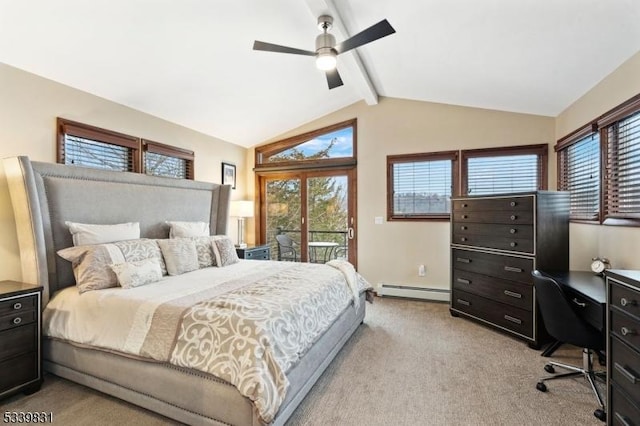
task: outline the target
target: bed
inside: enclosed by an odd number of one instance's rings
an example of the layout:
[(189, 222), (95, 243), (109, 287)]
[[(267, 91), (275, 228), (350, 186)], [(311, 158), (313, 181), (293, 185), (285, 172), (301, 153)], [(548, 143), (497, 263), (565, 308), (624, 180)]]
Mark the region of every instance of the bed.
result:
[[(130, 290), (114, 288), (84, 293), (79, 297), (71, 264), (56, 253), (74, 246), (67, 222), (106, 224), (138, 222), (142, 239), (168, 239), (167, 220), (208, 223), (210, 235), (226, 234), (231, 187), (225, 185), (163, 178), (30, 161), (27, 157), (14, 157), (3, 160), (14, 210), (21, 257), (23, 281), (43, 285), (44, 326), (43, 364), (46, 371), (122, 399), (187, 424), (244, 425), (284, 424), (332, 360), (363, 321), (365, 313), (366, 282), (358, 274), (351, 281), (347, 265), (314, 265), (267, 261), (240, 261), (229, 266), (198, 269), (145, 287), (153, 290), (134, 289), (125, 297), (138, 299), (147, 306), (161, 307), (170, 305), (159, 303), (172, 297), (211, 292), (205, 282), (214, 280), (235, 286), (233, 291), (219, 296), (234, 302), (242, 291), (276, 299), (271, 293), (270, 277), (283, 277), (298, 285), (294, 292), (307, 300), (329, 299), (325, 311), (332, 311), (330, 320), (304, 319), (305, 327), (314, 328), (316, 335), (306, 338), (306, 346), (281, 362), (283, 351), (278, 352), (278, 365), (283, 375), (273, 388), (283, 392), (262, 398), (271, 392), (263, 383), (247, 386), (263, 393), (255, 399), (245, 386), (234, 385), (235, 376), (221, 376), (215, 368), (174, 361), (180, 345), (179, 339), (188, 317), (210, 317), (212, 311), (206, 311), (208, 300), (197, 302), (198, 312), (193, 306), (183, 311), (172, 327), (177, 326), (171, 352), (163, 344), (147, 345), (149, 335), (140, 335), (144, 323), (148, 330), (162, 330), (168, 336), (174, 328), (163, 329), (164, 322), (156, 327), (154, 321), (160, 311), (150, 311), (145, 320), (136, 319), (140, 307), (128, 312), (118, 298)], [(74, 324), (84, 332), (76, 343), (63, 333), (66, 324)], [(351, 293), (334, 300), (317, 290), (331, 285), (339, 293)], [(115, 346), (95, 345), (92, 339), (97, 334), (108, 334)], [(130, 324), (130, 329), (113, 333), (117, 322)], [(270, 351), (279, 346), (266, 339), (265, 348)], [(258, 284), (244, 284), (250, 277)], [(178, 316), (167, 310), (166, 318)], [(283, 333), (288, 340), (296, 333)], [(264, 398), (277, 403), (259, 403)], [(79, 298), (85, 302), (82, 308), (77, 305)], [(265, 341), (264, 335), (253, 340)], [(252, 311), (244, 306), (238, 311)], [(327, 283), (318, 280), (325, 275)]]

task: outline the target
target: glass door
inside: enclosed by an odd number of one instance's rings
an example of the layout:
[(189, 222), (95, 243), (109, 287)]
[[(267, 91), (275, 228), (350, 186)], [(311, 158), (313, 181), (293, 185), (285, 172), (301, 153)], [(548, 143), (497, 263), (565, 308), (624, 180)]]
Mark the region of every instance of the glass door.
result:
[(277, 260), (304, 261), (302, 247), (302, 227), (301, 178), (293, 175), (266, 177), (262, 181), (263, 198), (263, 206), (261, 206), (264, 235), (263, 241), (271, 247), (271, 259)]

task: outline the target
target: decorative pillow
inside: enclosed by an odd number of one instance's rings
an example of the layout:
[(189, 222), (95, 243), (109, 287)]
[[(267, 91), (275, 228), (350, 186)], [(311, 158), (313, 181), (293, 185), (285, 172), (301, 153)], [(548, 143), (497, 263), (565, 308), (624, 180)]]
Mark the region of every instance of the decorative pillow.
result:
[(162, 278), (162, 273), (160, 265), (157, 259), (153, 258), (137, 261), (111, 264), (110, 266), (117, 278), (117, 280), (120, 286), (126, 289), (137, 287), (158, 281)]
[(216, 266), (227, 266), (239, 262), (239, 259), (234, 245), (230, 238), (226, 236), (216, 236), (212, 238), (212, 245), (216, 261)]
[(109, 225), (76, 223), (67, 221), (65, 223), (69, 228), (70, 233), (71, 231), (74, 246), (78, 246), (94, 244), (101, 244), (125, 240), (140, 239), (140, 228), (138, 222), (134, 222)]
[(198, 237), (205, 236), (209, 236), (210, 232), (209, 223), (203, 222), (196, 222), (174, 221), (165, 221), (170, 227), (169, 238)]
[(58, 255), (72, 263), (76, 284), (80, 293), (88, 291), (112, 287), (116, 287), (118, 283), (117, 278), (110, 265), (116, 263), (133, 262), (151, 258), (156, 259), (162, 270), (166, 270), (159, 247), (155, 240), (140, 239), (136, 240), (124, 241), (107, 244), (100, 244), (70, 247), (57, 251)]
[(194, 237), (190, 238), (194, 241), (196, 248), (199, 268), (204, 268), (218, 265), (217, 264), (212, 245), (213, 237), (208, 236), (206, 237)]
[(198, 255), (195, 242), (191, 239), (187, 238), (173, 238), (175, 239), (156, 240), (159, 245), (166, 264), (167, 270), (169, 275), (178, 275), (195, 270), (199, 269)]

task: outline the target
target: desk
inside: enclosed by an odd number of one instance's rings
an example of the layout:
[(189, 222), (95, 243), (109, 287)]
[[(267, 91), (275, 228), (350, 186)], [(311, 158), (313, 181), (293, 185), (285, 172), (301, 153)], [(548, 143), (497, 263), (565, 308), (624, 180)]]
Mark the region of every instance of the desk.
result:
[[(599, 276), (590, 271), (540, 271), (552, 278), (562, 286), (572, 304), (576, 313), (580, 316), (588, 323), (598, 330), (604, 332), (605, 328), (606, 302), (606, 286), (604, 277)], [(562, 343), (556, 341), (545, 350), (542, 354), (544, 356), (550, 356)]]
[(340, 245), (335, 242), (311, 241), (313, 242), (308, 242), (308, 244), (310, 255), (310, 261), (314, 262), (318, 262), (317, 258), (317, 254), (316, 252), (317, 248), (324, 248), (324, 254), (322, 263), (326, 263), (330, 259), (334, 249)]

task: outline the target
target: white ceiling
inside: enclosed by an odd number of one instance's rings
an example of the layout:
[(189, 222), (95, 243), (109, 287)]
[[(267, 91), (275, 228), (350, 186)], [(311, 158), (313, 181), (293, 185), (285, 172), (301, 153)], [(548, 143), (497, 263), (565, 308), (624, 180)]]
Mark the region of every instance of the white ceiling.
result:
[[(640, 0), (233, 0), (0, 0), (0, 61), (22, 69), (240, 145), (248, 147), (362, 99), (373, 105), (377, 95), (555, 116), (640, 49)], [(337, 21), (333, 31), (339, 42), (386, 17), (398, 32), (340, 56), (337, 63), (345, 85), (329, 92), (324, 75), (316, 69), (312, 57), (252, 51), (254, 39), (314, 51), (317, 15), (330, 12)]]

